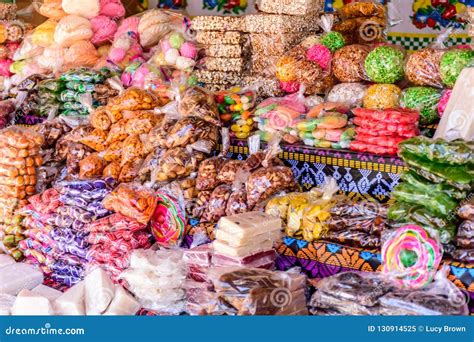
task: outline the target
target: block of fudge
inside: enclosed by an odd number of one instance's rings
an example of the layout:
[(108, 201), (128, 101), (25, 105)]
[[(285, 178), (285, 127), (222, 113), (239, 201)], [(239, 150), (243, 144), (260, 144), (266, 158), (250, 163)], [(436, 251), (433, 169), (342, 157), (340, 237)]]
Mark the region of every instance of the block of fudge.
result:
[(196, 34), (196, 42), (203, 45), (219, 45), (223, 44), (230, 45), (241, 45), (245, 40), (245, 36), (243, 33), (234, 31), (222, 31), (224, 32), (216, 31), (198, 31)]
[(61, 315), (81, 315), (81, 316), (86, 314), (85, 307), (85, 283), (86, 282), (82, 281), (69, 289), (59, 297), (58, 297), (54, 303), (56, 314)]
[(198, 82), (208, 84), (218, 85), (239, 84), (242, 79), (241, 73), (227, 72), (216, 71), (202, 70), (195, 70), (193, 74), (196, 78)]
[(7, 316), (11, 314), (11, 309), (13, 306), (16, 299), (16, 297), (8, 294), (2, 293), (0, 293), (0, 316)]
[(183, 252), (183, 261), (187, 264), (200, 265), (209, 267), (211, 263), (211, 256), (212, 248), (211, 244), (205, 244), (190, 249)]
[(197, 62), (201, 65), (207, 70), (217, 71), (230, 72), (242, 72), (245, 67), (245, 60), (242, 58), (226, 58), (210, 57), (206, 57)]
[(26, 289), (30, 290), (43, 283), (44, 278), (42, 272), (35, 267), (31, 265), (23, 263), (13, 263), (1, 268), (0, 271), (0, 293), (4, 293), (12, 295), (17, 295), (21, 290)]
[(138, 301), (131, 295), (120, 285), (116, 285), (115, 288), (114, 298), (107, 309), (104, 313), (104, 315), (117, 315), (126, 316), (135, 315), (138, 311), (140, 309), (140, 305)]
[(212, 254), (212, 264), (217, 267), (239, 266), (253, 268), (263, 268), (268, 269), (272, 268), (277, 257), (277, 252), (273, 249), (261, 252), (241, 258), (235, 258), (216, 253)]
[(105, 312), (114, 297), (115, 288), (111, 280), (105, 271), (101, 268), (97, 268), (85, 277), (85, 302), (87, 315), (99, 315)]
[(260, 14), (249, 14), (244, 17), (244, 28), (245, 32), (254, 33), (265, 33), (274, 34), (302, 32), (318, 32), (320, 29), (320, 20), (318, 15), (295, 16), (276, 14), (258, 13)]
[(197, 16), (192, 20), (191, 24), (192, 29), (198, 31), (243, 31), (243, 18), (236, 16), (210, 16)]
[(212, 57), (235, 58), (240, 58), (242, 55), (242, 46), (240, 45), (209, 45), (204, 48), (204, 50), (205, 56)]
[(224, 230), (217, 229), (216, 232), (216, 240), (223, 242), (232, 247), (237, 247), (251, 245), (258, 245), (263, 242), (267, 240), (278, 241), (282, 238), (282, 233), (280, 230), (276, 230), (265, 232), (261, 234), (245, 237), (232, 235)]
[(32, 289), (32, 291), (38, 294), (47, 298), (52, 302), (53, 302), (62, 295), (62, 292), (47, 286), (41, 284), (36, 287)]
[(224, 217), (219, 220), (218, 229), (231, 235), (238, 239), (244, 239), (267, 232), (281, 231), (282, 227), (281, 219), (274, 217), (262, 212), (249, 212), (241, 214)]
[(290, 0), (292, 1), (284, 0), (257, 0), (256, 4), (259, 11), (270, 13), (280, 14), (295, 15), (306, 15), (323, 11), (324, 7), (324, 0)]
[(371, 307), (365, 306), (357, 302), (350, 300), (342, 299), (335, 294), (330, 294), (323, 291), (316, 290), (312, 296), (309, 305), (311, 307), (311, 311), (316, 310), (330, 310), (338, 312), (344, 315), (380, 315), (380, 309), (379, 304)]
[(22, 289), (18, 294), (11, 310), (12, 315), (33, 316), (43, 316), (54, 315), (53, 307), (51, 301), (47, 298), (39, 294), (27, 289)]
[(254, 245), (250, 245), (237, 247), (233, 247), (221, 241), (215, 240), (213, 243), (213, 249), (215, 253), (234, 258), (242, 258), (261, 252), (268, 251), (272, 249), (275, 243), (273, 240), (267, 240), (263, 241), (258, 244)]
[(263, 55), (267, 54), (271, 56), (277, 56), (282, 55), (304, 39), (304, 38), (310, 34), (305, 32), (300, 32), (296, 33), (292, 33), (276, 34), (275, 35), (264, 33), (253, 33), (248, 36), (250, 40), (252, 48), (254, 54), (259, 54)]

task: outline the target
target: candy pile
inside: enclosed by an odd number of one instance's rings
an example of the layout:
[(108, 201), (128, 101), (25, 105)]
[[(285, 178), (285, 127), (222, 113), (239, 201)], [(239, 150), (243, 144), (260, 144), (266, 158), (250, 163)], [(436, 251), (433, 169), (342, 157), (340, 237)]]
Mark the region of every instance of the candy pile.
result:
[(246, 90), (237, 87), (227, 91), (218, 92), (215, 96), (221, 120), (223, 124), (230, 127), (233, 136), (240, 139), (244, 139), (248, 138), (254, 127), (254, 121), (252, 112), (254, 108), (256, 99), (256, 93), (251, 89)]
[(472, 190), (472, 168), (473, 152), (472, 145), (461, 141), (448, 142), (443, 140), (432, 140), (422, 137), (417, 137), (403, 142), (399, 145), (401, 157), (410, 169), (402, 177), (403, 183), (396, 187), (392, 194), (397, 202), (389, 209), (388, 218), (395, 221), (398, 226), (408, 223), (415, 223), (433, 232), (437, 232), (443, 245), (454, 239), (456, 232), (455, 217), (452, 213), (466, 196), (468, 192)]
[(355, 116), (354, 123), (356, 126), (356, 138), (350, 145), (350, 149), (359, 152), (367, 152), (377, 154), (397, 155), (398, 150), (398, 144), (407, 139), (415, 136), (419, 134), (418, 127), (419, 114), (417, 111), (405, 109), (379, 110), (373, 110), (359, 108), (352, 110)]
[(156, 312), (160, 314), (177, 315), (185, 310), (185, 302), (186, 294), (183, 287), (186, 277), (186, 270), (182, 251), (176, 250), (137, 250), (132, 253), (130, 260), (130, 267), (121, 274), (119, 278), (125, 281), (125, 286), (136, 296), (142, 307)]
[(316, 292), (312, 296), (309, 304), (311, 314), (316, 315), (465, 315), (467, 308), (462, 299), (464, 295), (444, 276), (423, 289), (417, 290), (410, 289), (406, 290), (397, 289), (393, 282), (388, 282), (383, 275), (366, 273), (345, 272), (323, 279), (315, 285)]
[(458, 216), (464, 220), (459, 227), (455, 242), (457, 249), (452, 253), (452, 257), (456, 260), (463, 262), (470, 263), (474, 263), (474, 244), (472, 239), (474, 235), (474, 202), (471, 198), (471, 201), (465, 203), (459, 208), (458, 212)]
[[(113, 88), (110, 82), (114, 82), (110, 79), (112, 76), (111, 70), (104, 68), (97, 72), (89, 69), (82, 68), (69, 71), (61, 75), (56, 88), (60, 93), (56, 95), (59, 100), (59, 114), (69, 116), (88, 115), (91, 109), (99, 106), (103, 106), (107, 104), (109, 98), (113, 98), (119, 94), (118, 90)], [(90, 94), (90, 97), (86, 97), (85, 94)]]

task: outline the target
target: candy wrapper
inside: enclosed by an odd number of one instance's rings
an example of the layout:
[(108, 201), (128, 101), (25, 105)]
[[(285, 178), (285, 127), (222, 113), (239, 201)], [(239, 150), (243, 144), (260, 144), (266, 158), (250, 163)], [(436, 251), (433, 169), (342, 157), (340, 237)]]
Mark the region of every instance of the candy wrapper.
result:
[(343, 47), (335, 52), (332, 62), (332, 71), (337, 79), (341, 82), (362, 82), (365, 78), (365, 74), (364, 63), (370, 51), (369, 47), (362, 45), (350, 45)]
[(123, 215), (134, 219), (139, 222), (144, 224), (148, 223), (152, 216), (157, 204), (157, 200), (150, 191), (136, 184), (122, 184), (113, 191), (113, 192), (106, 196), (103, 201), (103, 205), (106, 209), (114, 211)]

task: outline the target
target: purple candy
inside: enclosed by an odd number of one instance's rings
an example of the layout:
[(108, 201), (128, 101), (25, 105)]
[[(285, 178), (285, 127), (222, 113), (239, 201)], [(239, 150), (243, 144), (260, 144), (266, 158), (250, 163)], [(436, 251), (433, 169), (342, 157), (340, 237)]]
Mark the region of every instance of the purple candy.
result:
[(69, 287), (71, 287), (76, 284), (80, 282), (82, 280), (81, 278), (53, 273), (51, 275), (51, 279), (52, 279), (56, 282), (61, 283)]

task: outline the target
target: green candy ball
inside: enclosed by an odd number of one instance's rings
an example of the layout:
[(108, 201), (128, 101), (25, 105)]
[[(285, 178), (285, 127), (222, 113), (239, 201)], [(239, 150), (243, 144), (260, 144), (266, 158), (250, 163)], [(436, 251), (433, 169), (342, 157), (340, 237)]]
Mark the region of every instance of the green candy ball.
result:
[(404, 53), (398, 49), (390, 46), (380, 46), (371, 51), (366, 58), (365, 63), (365, 69), (368, 76), (373, 82), (391, 84), (400, 81), (404, 75)]
[(179, 33), (174, 33), (169, 37), (169, 41), (172, 48), (176, 49), (180, 49), (181, 45), (185, 42), (184, 37)]
[(337, 32), (329, 32), (325, 34), (324, 35), (322, 39), (322, 44), (325, 46), (333, 53), (337, 50), (345, 46), (346, 42), (344, 37), (341, 33)]
[(453, 87), (462, 70), (471, 63), (474, 59), (474, 51), (466, 49), (455, 49), (446, 52), (441, 59), (440, 66), (440, 70), (441, 78), (445, 85), (449, 87)]
[(441, 97), (441, 93), (438, 89), (430, 87), (411, 87), (404, 90), (402, 94), (401, 101), (401, 106), (407, 108), (416, 110), (420, 112), (420, 124), (427, 125), (435, 122), (439, 116), (438, 115), (438, 104)]

